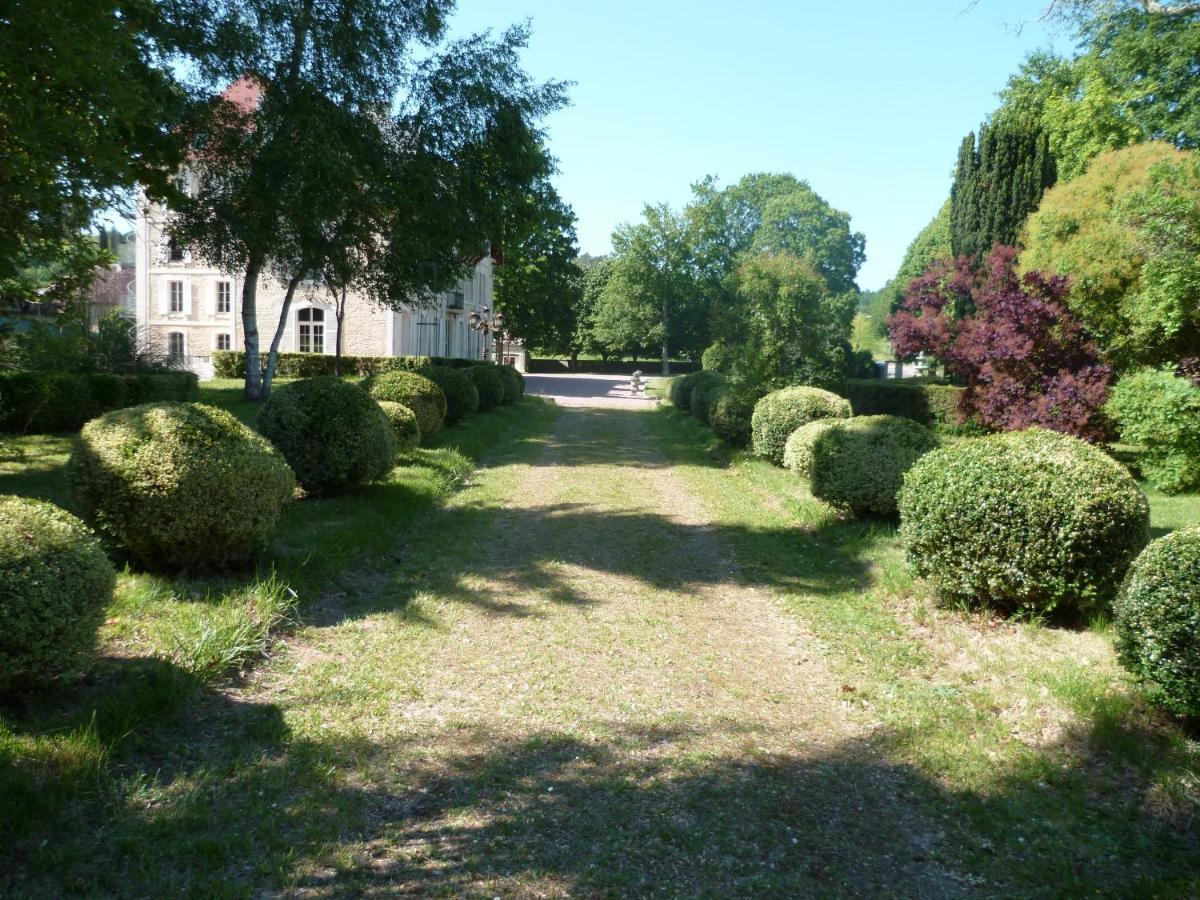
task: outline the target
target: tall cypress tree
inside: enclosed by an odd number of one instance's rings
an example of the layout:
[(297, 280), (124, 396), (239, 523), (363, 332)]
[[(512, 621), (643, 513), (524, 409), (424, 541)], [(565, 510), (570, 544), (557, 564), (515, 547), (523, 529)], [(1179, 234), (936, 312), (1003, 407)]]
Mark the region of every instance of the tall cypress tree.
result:
[(1040, 127), (1018, 123), (982, 125), (977, 139), (973, 132), (964, 139), (960, 148), (952, 194), (951, 243), (954, 254), (983, 257), (995, 243), (1014, 244), (1023, 222), (1037, 207), (1042, 196), (1056, 181), (1056, 166), (1048, 144), (1048, 137)]

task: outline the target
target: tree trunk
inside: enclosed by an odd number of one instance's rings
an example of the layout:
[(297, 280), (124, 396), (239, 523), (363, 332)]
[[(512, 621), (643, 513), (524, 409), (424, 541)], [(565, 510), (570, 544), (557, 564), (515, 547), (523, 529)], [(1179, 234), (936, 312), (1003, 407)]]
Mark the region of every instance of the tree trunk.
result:
[(669, 351), (668, 306), (665, 294), (662, 303), (663, 336), (661, 362), (662, 366), (662, 375), (667, 377), (670, 373), (669, 358)]
[(258, 278), (262, 267), (262, 259), (251, 259), (246, 269), (242, 297), (242, 320), (245, 351), (245, 366), (244, 398), (249, 401), (258, 402), (262, 399), (262, 375), (256, 305), (256, 294)]
[(339, 302), (335, 292), (335, 319), (336, 323), (335, 344), (335, 353), (334, 374), (339, 377), (342, 375), (341, 369), (342, 351), (343, 324), (346, 302), (347, 291), (344, 284), (341, 289)]
[(277, 366), (279, 348), (286, 325), (295, 290), (302, 278), (303, 274), (297, 274), (289, 282), (282, 307), (281, 313), (269, 351), (267, 364), (263, 379), (261, 397), (264, 401), (269, 398), (273, 379)]

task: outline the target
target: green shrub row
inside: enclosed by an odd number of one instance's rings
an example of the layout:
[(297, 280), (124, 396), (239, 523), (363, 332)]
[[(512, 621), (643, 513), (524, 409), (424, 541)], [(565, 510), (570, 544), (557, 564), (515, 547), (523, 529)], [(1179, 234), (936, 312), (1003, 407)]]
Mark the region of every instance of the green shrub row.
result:
[(82, 374), (24, 371), (0, 372), (0, 430), (19, 433), (36, 433), (77, 430), (86, 422), (108, 411), (160, 401), (192, 401), (198, 398), (198, 377), (190, 371), (131, 375), (113, 374)]
[(846, 383), (846, 393), (855, 416), (882, 415), (894, 415), (914, 420), (936, 431), (947, 433), (978, 433), (982, 430), (978, 426), (960, 421), (959, 404), (963, 389), (948, 385), (894, 381), (882, 379), (849, 379)]
[[(426, 356), (400, 356), (392, 357), (343, 355), (341, 359), (342, 375), (370, 376), (390, 371), (421, 371), (431, 366), (444, 366), (450, 368), (468, 368), (476, 366), (493, 366), (491, 362), (482, 360)], [(276, 376), (282, 378), (305, 378), (334, 374), (335, 357), (329, 354), (290, 353), (278, 353)], [(246, 373), (245, 351), (215, 351), (212, 355), (215, 376), (222, 378), (244, 378)]]
[(817, 419), (850, 418), (851, 408), (847, 400), (831, 392), (819, 388), (803, 386), (791, 386), (769, 393), (756, 404), (752, 417), (752, 442), (754, 453), (778, 465), (782, 464), (785, 445), (790, 435), (801, 426)]

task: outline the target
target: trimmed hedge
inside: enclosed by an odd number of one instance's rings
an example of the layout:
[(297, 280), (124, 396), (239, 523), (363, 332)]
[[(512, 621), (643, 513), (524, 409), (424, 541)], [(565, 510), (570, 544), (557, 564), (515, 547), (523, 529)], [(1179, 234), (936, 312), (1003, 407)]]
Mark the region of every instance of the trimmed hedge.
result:
[(784, 467), (806, 479), (810, 477), (813, 458), (813, 446), (817, 438), (842, 419), (820, 419), (805, 424), (794, 430), (789, 436), (785, 445), (782, 461)]
[(960, 422), (959, 406), (963, 388), (929, 383), (904, 382), (882, 379), (852, 379), (846, 381), (846, 392), (855, 416), (892, 415), (911, 419), (937, 431), (948, 433), (981, 433), (983, 428), (973, 423)]
[(714, 432), (725, 442), (736, 447), (747, 447), (751, 439), (751, 423), (754, 407), (758, 398), (735, 387), (728, 391), (721, 393), (711, 405), (709, 419)]
[(685, 414), (691, 414), (691, 400), (693, 391), (699, 386), (716, 382), (723, 383), (725, 379), (720, 373), (708, 370), (703, 370), (675, 377), (670, 382), (668, 388), (668, 398), (674, 407)]
[[(489, 361), (451, 357), (409, 356), (362, 356), (342, 355), (342, 375), (372, 376), (391, 371), (423, 371), (432, 366), (455, 368), (468, 368), (479, 365), (495, 365)], [(335, 356), (322, 354), (285, 352), (278, 354), (276, 378), (304, 378), (334, 374)], [(223, 378), (244, 378), (246, 371), (244, 351), (215, 351), (212, 355), (215, 376)]]
[(897, 416), (877, 415), (830, 421), (811, 443), (811, 459), (808, 465), (811, 490), (815, 497), (860, 516), (870, 515), (893, 516), (897, 513), (896, 497), (903, 483), (905, 474), (920, 458), (938, 447), (938, 441), (930, 431), (915, 421)]
[(1127, 469), (1100, 450), (1070, 436), (1037, 428), (968, 440), (923, 456), (908, 472), (899, 495), (900, 533), (910, 565), (949, 601), (990, 604), (1005, 609), (1046, 613), (1059, 607), (1085, 612), (1105, 607), (1113, 599), (1130, 564), (1149, 540), (1149, 504)]
[(784, 447), (789, 436), (800, 426), (814, 420), (832, 418), (850, 418), (851, 408), (847, 400), (831, 392), (818, 388), (802, 386), (791, 386), (768, 394), (756, 403), (752, 419), (752, 443), (755, 454), (767, 459), (778, 465), (782, 463)]
[(113, 593), (116, 575), (96, 536), (77, 518), (47, 502), (5, 495), (0, 498), (0, 691), (17, 684), (41, 682), (82, 668), (92, 652)]
[(265, 547), (294, 491), (294, 477), (283, 457), (266, 440), (225, 411), (206, 405), (166, 402), (113, 411), (84, 425), (69, 464), (70, 482), (87, 521), (114, 546), (147, 568), (203, 570), (247, 563)]
[(472, 379), (464, 369), (430, 365), (420, 370), (420, 374), (436, 384), (442, 391), (446, 400), (445, 422), (448, 424), (457, 422), (478, 412), (480, 404), (480, 397)]
[(302, 487), (313, 495), (328, 495), (385, 477), (394, 466), (397, 444), (392, 422), (384, 411), (358, 387), (333, 376), (320, 376), (283, 385), (274, 390), (259, 412), (258, 428), (286, 458)]
[(198, 377), (192, 372), (176, 372), (126, 375), (101, 373), (85, 374), (22, 371), (0, 373), (0, 430), (21, 433), (36, 433), (77, 430), (87, 421), (111, 410), (161, 401), (190, 401), (198, 398)]
[(448, 407), (446, 396), (440, 387), (423, 374), (413, 371), (394, 370), (372, 377), (363, 385), (374, 399), (398, 402), (408, 407), (415, 413), (423, 441), (441, 428), (446, 416)]
[(383, 400), (376, 401), (391, 423), (396, 438), (397, 452), (403, 452), (415, 448), (420, 442), (420, 431), (415, 413), (405, 405), (396, 402)]
[(1113, 608), (1119, 657), (1124, 665), (1145, 683), (1153, 701), (1179, 716), (1200, 717), (1200, 527), (1192, 527), (1173, 532), (1152, 542), (1132, 564)]
[(504, 381), (506, 393), (504, 403), (511, 405), (525, 395), (525, 377), (512, 365), (503, 365), (496, 368)]
[(691, 394), (690, 414), (705, 424), (710, 424), (711, 412), (713, 406), (718, 398), (730, 390), (727, 380), (723, 376), (717, 379), (703, 381), (694, 387)]
[(504, 403), (506, 399), (507, 392), (505, 379), (494, 365), (470, 367), (466, 370), (473, 382), (479, 394), (479, 410), (484, 411), (489, 411)]

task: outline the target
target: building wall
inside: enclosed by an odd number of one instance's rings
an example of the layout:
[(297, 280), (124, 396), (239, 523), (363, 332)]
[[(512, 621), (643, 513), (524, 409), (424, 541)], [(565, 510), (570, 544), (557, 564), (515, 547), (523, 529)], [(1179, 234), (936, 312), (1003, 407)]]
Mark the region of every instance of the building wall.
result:
[[(172, 261), (166, 218), (161, 208), (139, 205), (135, 318), (143, 337), (166, 353), (172, 334), (181, 335), (188, 364), (203, 376), (211, 375), (211, 355), (224, 335), (231, 349), (245, 349), (241, 318), (242, 278), (218, 270), (184, 252), (183, 259)], [(342, 352), (347, 355), (429, 355), (480, 358), (485, 340), (466, 326), (469, 314), (492, 305), (493, 262), (485, 256), (456, 288), (418, 304), (407, 304), (397, 311), (380, 308), (361, 295), (348, 294), (343, 325)], [(323, 353), (334, 354), (336, 329), (333, 298), (323, 286), (302, 283), (295, 293), (280, 345), (282, 352), (299, 352), (301, 341), (300, 311), (318, 311), (323, 320)], [(265, 352), (273, 341), (287, 286), (274, 277), (261, 276), (257, 290), (258, 329), (261, 349)], [(228, 312), (218, 312), (218, 284), (229, 284), (230, 300)], [(177, 284), (183, 308), (172, 312), (172, 282)], [(457, 309), (455, 293), (462, 293), (462, 309)]]

